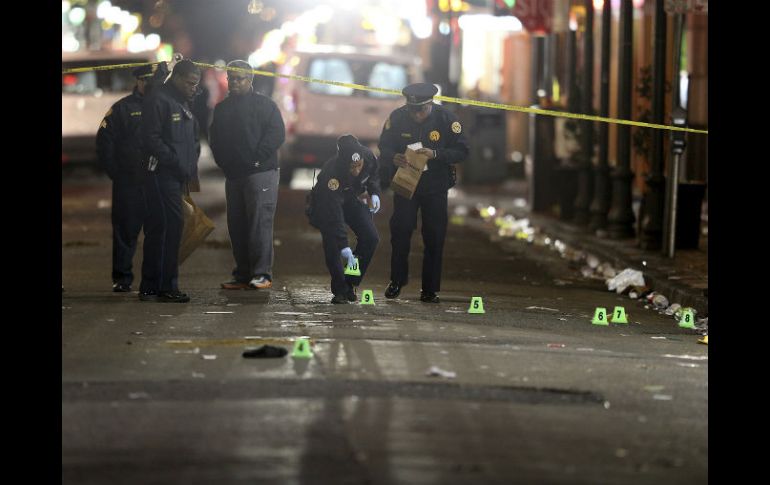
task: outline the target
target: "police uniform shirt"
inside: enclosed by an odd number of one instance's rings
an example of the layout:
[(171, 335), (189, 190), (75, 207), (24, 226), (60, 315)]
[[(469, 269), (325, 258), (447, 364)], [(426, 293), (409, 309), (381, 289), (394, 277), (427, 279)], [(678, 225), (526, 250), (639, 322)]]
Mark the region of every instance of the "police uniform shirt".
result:
[(100, 163), (110, 178), (114, 181), (140, 184), (145, 170), (141, 150), (141, 125), (143, 97), (137, 88), (134, 88), (133, 93), (117, 101), (106, 113), (97, 132), (96, 142), (98, 158)]
[(152, 90), (143, 103), (142, 142), (146, 157), (153, 156), (158, 160), (155, 170), (158, 174), (170, 175), (182, 182), (187, 181), (198, 182), (197, 163), (200, 150), (197, 122), (182, 94), (169, 82)]
[(462, 162), (469, 155), (469, 146), (461, 124), (455, 115), (439, 105), (432, 103), (432, 112), (423, 123), (414, 122), (409, 115), (407, 106), (403, 106), (394, 111), (385, 123), (380, 139), (379, 146), (383, 168), (382, 178), (390, 182), (398, 167), (393, 164), (393, 156), (397, 153), (404, 153), (408, 145), (419, 142), (426, 148), (436, 150), (437, 157), (428, 161), (427, 170), (422, 173), (415, 194), (429, 194), (448, 190), (452, 184), (451, 164)]
[[(347, 247), (347, 233), (343, 205), (352, 198), (356, 198), (365, 191), (372, 195), (380, 195), (378, 162), (373, 153), (365, 147), (360, 146), (360, 150), (352, 153), (342, 153), (328, 160), (318, 175), (316, 183), (312, 190), (312, 208), (310, 216), (310, 223), (322, 231), (332, 235), (341, 247)], [(358, 176), (354, 178), (350, 171), (351, 158), (357, 153), (364, 158), (364, 165)]]

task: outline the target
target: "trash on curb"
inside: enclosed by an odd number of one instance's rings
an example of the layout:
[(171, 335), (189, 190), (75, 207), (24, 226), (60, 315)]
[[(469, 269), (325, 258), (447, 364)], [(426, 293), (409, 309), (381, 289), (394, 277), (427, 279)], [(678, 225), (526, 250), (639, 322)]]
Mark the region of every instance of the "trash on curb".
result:
[(658, 309), (663, 309), (668, 307), (669, 305), (669, 301), (664, 295), (660, 294), (655, 294), (651, 301), (655, 308)]
[(645, 284), (642, 272), (628, 268), (606, 281), (609, 291), (615, 291), (619, 294), (624, 292), (629, 286), (636, 286), (643, 287)]
[(668, 307), (665, 311), (664, 313), (669, 316), (675, 315), (681, 309), (681, 305), (678, 303), (674, 303)]
[(437, 376), (452, 379), (456, 377), (456, 373), (451, 371), (447, 371), (440, 368), (436, 366), (431, 366), (429, 370), (426, 373), (427, 376), (435, 377)]
[(248, 349), (241, 354), (245, 358), (278, 358), (283, 357), (288, 354), (288, 350), (282, 347), (277, 347), (268, 345), (264, 345), (258, 348)]

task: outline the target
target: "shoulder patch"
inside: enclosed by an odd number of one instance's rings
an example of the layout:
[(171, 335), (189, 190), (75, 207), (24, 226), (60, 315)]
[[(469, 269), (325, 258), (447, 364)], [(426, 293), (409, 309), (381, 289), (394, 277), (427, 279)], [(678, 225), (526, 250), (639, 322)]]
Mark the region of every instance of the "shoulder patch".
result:
[(332, 178), (328, 181), (327, 186), (330, 190), (335, 191), (339, 188), (339, 182), (336, 178)]
[(452, 131), (457, 134), (460, 134), (462, 129), (461, 126), (460, 122), (456, 121), (452, 123), (451, 128)]
[(440, 137), (440, 135), (439, 131), (435, 130), (434, 130), (430, 132), (429, 137), (430, 140), (436, 142), (434, 141), (439, 141)]

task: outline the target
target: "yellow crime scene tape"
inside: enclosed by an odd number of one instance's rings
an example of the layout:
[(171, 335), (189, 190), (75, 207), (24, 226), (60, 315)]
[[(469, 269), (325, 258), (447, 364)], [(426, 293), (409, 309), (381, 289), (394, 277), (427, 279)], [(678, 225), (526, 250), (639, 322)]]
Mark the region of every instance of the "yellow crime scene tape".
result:
[[(708, 134), (708, 130), (703, 130), (627, 120), (536, 108), (480, 101), (437, 95), (434, 99), (452, 103), (536, 114), (550, 116), (634, 126), (673, 131), (679, 131), (702, 134)], [(401, 91), (336, 81), (332, 81), (302, 76), (276, 73), (251, 69), (232, 67), (221, 67), (206, 63), (194, 62), (197, 66), (223, 70), (227, 70), (250, 73), (263, 76), (286, 78), (305, 82), (339, 86), (358, 90), (390, 94), (401, 96)], [(117, 69), (155, 64), (157, 63), (135, 63), (66, 69), (61, 72), (65, 74), (95, 70), (104, 70)]]

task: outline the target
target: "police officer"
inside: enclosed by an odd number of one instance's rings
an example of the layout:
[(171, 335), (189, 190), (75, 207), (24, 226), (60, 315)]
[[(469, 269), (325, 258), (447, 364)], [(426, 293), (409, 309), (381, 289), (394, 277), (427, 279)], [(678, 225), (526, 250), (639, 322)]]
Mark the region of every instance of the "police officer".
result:
[[(372, 214), (380, 210), (379, 168), (375, 155), (352, 135), (346, 134), (337, 139), (337, 155), (326, 161), (311, 192), (308, 213), (310, 224), (321, 230), (326, 265), (331, 276), (332, 303), (341, 304), (356, 301), (355, 286), (359, 285), (365, 274), (379, 241)], [(351, 268), (357, 256), (361, 276), (344, 275), (340, 257), (344, 258), (345, 264)], [(358, 239), (354, 252), (348, 244), (346, 225), (352, 229)], [(362, 199), (369, 199), (369, 204), (365, 203)]]
[(153, 65), (137, 67), (131, 72), (136, 79), (136, 85), (131, 94), (119, 100), (109, 109), (99, 127), (96, 140), (98, 159), (102, 167), (112, 181), (112, 209), (111, 218), (113, 233), (112, 258), (112, 287), (114, 292), (130, 292), (134, 276), (132, 270), (132, 261), (146, 212), (143, 185), (144, 167), (142, 161), (140, 130), (142, 115), (142, 104), (149, 80), (153, 75)]
[(405, 150), (407, 146), (419, 142), (423, 145), (417, 152), (428, 157), (426, 169), (422, 174), (412, 198), (408, 199), (398, 194), (394, 194), (394, 208), (390, 223), (392, 253), (390, 282), (385, 292), (387, 298), (396, 298), (408, 281), (408, 260), (411, 236), (417, 224), (417, 211), (422, 212), (422, 234), (424, 245), (422, 272), (422, 286), (420, 299), (424, 302), (439, 303), (438, 292), (440, 288), (443, 248), (448, 219), (447, 210), (447, 190), (455, 184), (454, 164), (463, 161), (469, 153), (469, 147), (461, 125), (456, 116), (441, 106), (431, 102), (438, 90), (434, 85), (427, 83), (417, 83), (405, 87), (402, 92), (406, 99), (407, 104), (395, 110), (385, 123), (379, 142), (384, 180), (390, 181), (398, 168), (407, 165)]
[(148, 211), (144, 229), (145, 233), (144, 252), (139, 298), (143, 301), (174, 302), (188, 302), (190, 297), (178, 290), (178, 257), (184, 221), (182, 206), (182, 195), (198, 186), (197, 163), (200, 151), (197, 122), (192, 113), (189, 104), (197, 93), (201, 76), (200, 69), (189, 60), (181, 60), (175, 64), (170, 78), (166, 83), (153, 89), (143, 103), (142, 137), (143, 153), (147, 162), (145, 178), (145, 197)]

